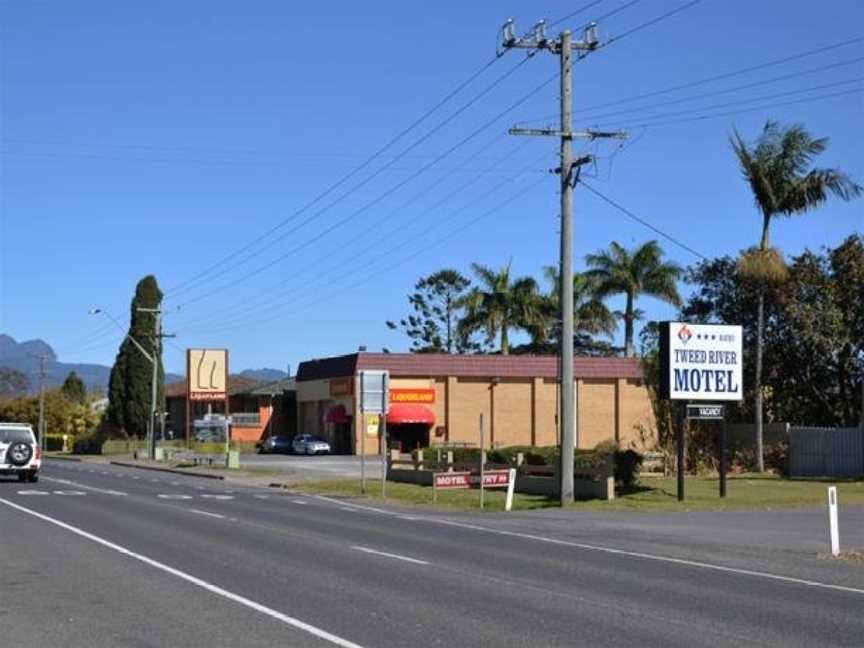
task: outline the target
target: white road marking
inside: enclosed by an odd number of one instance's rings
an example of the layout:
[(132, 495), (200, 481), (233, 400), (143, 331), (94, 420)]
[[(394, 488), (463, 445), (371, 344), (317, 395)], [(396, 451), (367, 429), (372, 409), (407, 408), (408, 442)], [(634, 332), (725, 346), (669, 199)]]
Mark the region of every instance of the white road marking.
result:
[(305, 505), (309, 503), (305, 500), (299, 499), (295, 499), (291, 501), (296, 504)]
[[(701, 569), (754, 577), (817, 588), (864, 595), (864, 589), (808, 580), (760, 571), (729, 567), (697, 561), (587, 544), (517, 532), (496, 529), (439, 518), (419, 517), (412, 518), (416, 521), (442, 524), (494, 534), (519, 538), (580, 549), (686, 566)], [(315, 495), (316, 498), (346, 507), (350, 507), (398, 517), (403, 517), (396, 512), (341, 501), (324, 496)]]
[(66, 490), (56, 490), (52, 493), (56, 495), (67, 496), (83, 496), (87, 494), (84, 491)]
[(391, 553), (375, 550), (367, 547), (357, 546), (352, 546), (351, 548), (358, 551), (390, 558), (421, 565), (429, 565), (429, 562), (413, 558)]
[(158, 494), (157, 497), (162, 499), (175, 500), (188, 500), (193, 498), (189, 495), (178, 494)]
[(269, 496), (267, 495), (254, 495), (254, 498), (261, 499), (269, 499)]
[(140, 480), (140, 477), (136, 476), (133, 476), (132, 479), (135, 480)]
[(16, 492), (20, 495), (49, 495), (50, 493), (46, 491), (36, 490), (20, 490)]
[(180, 485), (179, 482), (173, 481), (174, 482), (170, 482), (170, 485), (174, 486), (178, 486)]
[(225, 519), (224, 515), (214, 513), (192, 508), (194, 509), (187, 509), (190, 511), (202, 515), (219, 519)]
[(82, 489), (109, 495), (120, 496), (126, 496), (127, 493), (109, 489), (102, 489), (75, 482), (69, 480), (42, 476), (46, 481), (50, 481), (74, 487), (77, 489)]
[(37, 512), (7, 500), (0, 498), (0, 503), (64, 529), (109, 549), (181, 579), (205, 590), (251, 609), (338, 646), (342, 648), (363, 648), (355, 643), (247, 598), (229, 591), (175, 568), (133, 551), (76, 527)]
[(356, 512), (356, 509), (351, 508), (342, 506), (344, 507), (340, 507), (340, 510), (348, 512), (352, 512), (352, 513)]
[(234, 495), (212, 494), (201, 494), (200, 497), (202, 498), (222, 500), (229, 500), (234, 499)]

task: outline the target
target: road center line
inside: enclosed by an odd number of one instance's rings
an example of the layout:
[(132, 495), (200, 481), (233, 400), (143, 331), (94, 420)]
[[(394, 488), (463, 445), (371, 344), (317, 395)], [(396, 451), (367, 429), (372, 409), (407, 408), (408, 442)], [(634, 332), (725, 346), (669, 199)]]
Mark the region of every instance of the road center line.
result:
[(224, 515), (209, 512), (197, 509), (192, 508), (186, 510), (197, 514), (215, 518), (220, 519), (226, 519)]
[(382, 556), (420, 565), (429, 565), (429, 562), (413, 558), (391, 553), (375, 550), (367, 547), (359, 546), (352, 546), (351, 548), (355, 550), (371, 554)]
[(247, 598), (229, 591), (170, 566), (116, 544), (79, 528), (37, 512), (0, 497), (0, 503), (19, 511), (54, 525), (123, 555), (148, 565), (160, 571), (167, 573), (207, 591), (256, 611), (342, 648), (363, 648), (355, 643)]
[(105, 494), (119, 496), (126, 496), (127, 493), (109, 489), (103, 489), (90, 486), (69, 480), (51, 477), (41, 476), (44, 480), (58, 483), (82, 489)]

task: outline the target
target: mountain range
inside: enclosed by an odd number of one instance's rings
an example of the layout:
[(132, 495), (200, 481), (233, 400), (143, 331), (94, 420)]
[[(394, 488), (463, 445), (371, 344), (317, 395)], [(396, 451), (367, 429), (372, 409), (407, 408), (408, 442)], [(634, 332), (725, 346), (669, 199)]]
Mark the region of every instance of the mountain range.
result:
[[(111, 368), (101, 364), (59, 362), (54, 349), (42, 339), (36, 339), (18, 342), (9, 335), (0, 334), (0, 366), (15, 369), (25, 374), (29, 381), (29, 389), (32, 393), (38, 389), (40, 361), (39, 356), (47, 357), (45, 385), (50, 388), (61, 385), (69, 373), (73, 370), (83, 380), (88, 389), (107, 392)], [(252, 379), (263, 381), (274, 381), (287, 377), (287, 372), (276, 369), (263, 368), (244, 370), (239, 374)], [(166, 384), (183, 381), (184, 375), (168, 372), (165, 376)]]

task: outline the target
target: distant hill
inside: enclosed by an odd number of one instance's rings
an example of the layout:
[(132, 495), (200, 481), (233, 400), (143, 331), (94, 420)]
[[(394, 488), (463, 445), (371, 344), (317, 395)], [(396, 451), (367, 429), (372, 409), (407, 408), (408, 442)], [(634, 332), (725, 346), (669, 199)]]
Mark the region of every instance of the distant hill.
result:
[[(58, 362), (56, 354), (51, 346), (42, 340), (37, 339), (19, 342), (10, 336), (0, 333), (0, 366), (16, 369), (26, 374), (30, 384), (30, 391), (35, 392), (38, 387), (39, 363), (38, 355), (45, 355), (49, 358), (46, 367), (46, 387), (60, 386), (70, 372), (75, 371), (81, 378), (89, 390), (99, 389), (106, 393), (110, 374), (111, 367), (97, 364)], [(165, 379), (167, 383), (183, 380), (183, 376), (167, 372)]]
[(287, 372), (281, 370), (268, 368), (261, 368), (259, 369), (248, 369), (241, 371), (239, 375), (245, 377), (264, 382), (271, 382), (289, 377)]

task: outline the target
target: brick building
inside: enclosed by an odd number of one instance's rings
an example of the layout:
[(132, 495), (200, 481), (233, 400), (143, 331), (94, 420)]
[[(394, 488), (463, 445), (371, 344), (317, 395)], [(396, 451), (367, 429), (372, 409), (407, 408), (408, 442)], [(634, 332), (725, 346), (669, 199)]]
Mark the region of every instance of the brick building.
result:
[[(229, 413), (232, 418), (231, 436), (233, 440), (243, 442), (256, 442), (271, 435), (291, 435), (295, 433), (296, 410), (294, 396), (294, 378), (264, 383), (239, 376), (229, 376)], [(166, 385), (166, 408), (168, 412), (167, 426), (172, 430), (175, 438), (186, 439), (186, 381)], [(208, 402), (193, 400), (189, 414), (191, 420), (199, 419), (208, 412)], [(225, 414), (225, 401), (215, 401), (210, 404), (210, 411), (215, 414)]]
[[(362, 370), (386, 370), (390, 371), (391, 403), (387, 423), (391, 446), (407, 450), (420, 446), (448, 444), (479, 445), (478, 418), (483, 413), (487, 446), (531, 445), (544, 446), (557, 445), (558, 359), (551, 356), (454, 355), (438, 354), (391, 354), (362, 352), (300, 363), (296, 380), (297, 430), (318, 435), (330, 442), (335, 452), (360, 453), (360, 431), (366, 432), (366, 454), (379, 453), (378, 430), (374, 416), (362, 422), (359, 407), (357, 374)], [(637, 358), (578, 358), (574, 360), (578, 447), (590, 448), (607, 439), (617, 440), (622, 446), (644, 448), (643, 433), (654, 434), (652, 407)]]

